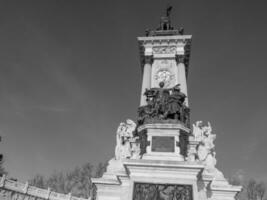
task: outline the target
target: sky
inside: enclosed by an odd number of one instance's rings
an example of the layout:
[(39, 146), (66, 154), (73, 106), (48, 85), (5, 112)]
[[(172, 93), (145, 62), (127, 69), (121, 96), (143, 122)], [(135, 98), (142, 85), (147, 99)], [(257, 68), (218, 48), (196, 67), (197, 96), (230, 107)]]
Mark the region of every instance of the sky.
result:
[(193, 36), (188, 80), (189, 103), (191, 110), (191, 122), (201, 120), (205, 122), (210, 121), (213, 128), (213, 133), (218, 135), (215, 141), (216, 149), (217, 167), (228, 177), (235, 174), (267, 181), (267, 161), (266, 157), (267, 147), (265, 143), (267, 139), (266, 125), (267, 119), (266, 69), (267, 18), (265, 1), (223, 0), (184, 1), (142, 0), (127, 1), (123, 0), (102, 1), (104, 0), (89, 0), (25, 1), (1, 0), (0, 5), (0, 133), (1, 137), (0, 151), (4, 156), (6, 169), (11, 177), (26, 181), (38, 173), (48, 176), (55, 171), (68, 171), (87, 162), (94, 164), (107, 161), (114, 156), (116, 130), (119, 123), (129, 118), (135, 120), (141, 92), (141, 69), (137, 41), (137, 36), (144, 36), (146, 28), (156, 28), (167, 4), (173, 5), (172, 22), (174, 27), (184, 27), (185, 33)]

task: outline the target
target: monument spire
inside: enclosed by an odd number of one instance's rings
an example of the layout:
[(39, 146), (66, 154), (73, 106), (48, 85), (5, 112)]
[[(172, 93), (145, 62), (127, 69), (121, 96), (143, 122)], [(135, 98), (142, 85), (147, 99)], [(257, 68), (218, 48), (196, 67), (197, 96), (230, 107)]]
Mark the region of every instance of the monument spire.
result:
[(183, 35), (183, 29), (174, 29), (171, 25), (170, 18), (172, 7), (168, 7), (164, 16), (160, 18), (160, 26), (155, 30), (148, 30), (145, 37), (138, 37), (139, 49), (142, 71), (142, 82), (141, 95), (137, 123), (131, 120), (120, 123), (116, 133), (115, 157), (109, 161), (107, 169), (102, 178), (92, 179), (97, 189), (97, 200), (138, 200), (142, 199), (153, 200), (159, 199), (208, 200), (235, 200), (235, 196), (242, 188), (230, 185), (219, 170), (215, 167), (216, 163), (214, 142), (216, 135), (212, 133), (212, 128), (209, 122), (206, 127), (200, 120), (193, 125), (193, 132), (190, 128), (190, 112), (188, 100), (187, 83), (191, 42), (191, 35)]
[[(138, 37), (142, 70), (142, 83), (140, 105), (138, 112), (138, 120), (139, 124), (143, 124), (149, 121), (157, 120), (159, 122), (164, 122), (170, 120), (175, 120), (173, 121), (184, 123), (186, 127), (189, 127), (189, 123), (190, 119), (188, 98), (187, 85), (187, 78), (191, 44), (191, 35), (182, 35), (183, 28), (175, 29), (171, 26), (170, 14), (171, 16), (172, 6), (168, 6), (164, 14), (166, 14), (160, 18), (160, 26), (155, 30), (148, 30), (146, 36), (147, 37)], [(161, 83), (163, 83), (163, 87), (159, 87)]]

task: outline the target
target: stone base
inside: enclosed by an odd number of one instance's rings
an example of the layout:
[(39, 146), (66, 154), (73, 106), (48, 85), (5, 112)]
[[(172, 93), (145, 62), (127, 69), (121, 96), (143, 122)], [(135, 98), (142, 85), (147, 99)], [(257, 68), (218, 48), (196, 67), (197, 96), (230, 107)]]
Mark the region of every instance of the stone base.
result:
[(184, 157), (182, 155), (178, 154), (174, 154), (160, 153), (152, 153), (148, 154), (144, 154), (142, 157), (143, 160), (157, 160), (172, 161), (184, 161)]
[(146, 134), (148, 144), (146, 148), (146, 152), (143, 156), (142, 159), (149, 160), (166, 160), (179, 161), (183, 161), (185, 160), (183, 155), (181, 155), (180, 148), (180, 138), (181, 131), (185, 132), (185, 133), (189, 134), (190, 130), (183, 125), (184, 124), (176, 123), (161, 123), (157, 124), (145, 124), (139, 127), (138, 129), (139, 135)]
[(188, 186), (192, 188), (192, 200), (206, 200), (210, 199), (215, 200), (221, 200), (225, 199), (230, 200), (234, 200), (237, 193), (241, 190), (241, 186), (232, 186), (222, 176), (215, 177), (214, 174), (208, 174), (204, 169), (204, 165), (197, 162), (154, 160), (146, 160), (142, 159), (140, 160), (130, 159), (119, 161), (112, 159), (109, 164), (107, 171), (102, 178), (92, 179), (97, 188), (97, 200), (134, 200), (134, 190), (135, 184), (156, 185), (159, 187), (164, 187), (161, 185), (169, 185), (168, 187), (172, 185), (177, 186)]
[(140, 159), (110, 160), (107, 169), (102, 178), (92, 179), (97, 189), (97, 193), (96, 200), (129, 200), (152, 199), (171, 199), (196, 200), (234, 200), (237, 193), (241, 191), (241, 187), (230, 185), (219, 170), (215, 168), (215, 165), (207, 165), (207, 162), (201, 161), (196, 161), (193, 157), (198, 142), (189, 142), (189, 152), (193, 156), (185, 161), (184, 156), (180, 153), (181, 139), (180, 134), (190, 134), (190, 130), (181, 124), (145, 124), (138, 128), (139, 137), (146, 136), (140, 140), (146, 142), (146, 151)]

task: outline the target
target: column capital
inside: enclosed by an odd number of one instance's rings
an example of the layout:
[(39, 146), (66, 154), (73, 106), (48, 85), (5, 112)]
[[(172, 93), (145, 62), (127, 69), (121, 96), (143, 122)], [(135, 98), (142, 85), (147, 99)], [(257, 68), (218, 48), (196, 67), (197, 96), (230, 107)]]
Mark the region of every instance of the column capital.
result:
[(153, 62), (153, 56), (144, 56), (144, 64), (152, 64)]
[(185, 63), (185, 55), (176, 55), (176, 61), (178, 64), (181, 63)]

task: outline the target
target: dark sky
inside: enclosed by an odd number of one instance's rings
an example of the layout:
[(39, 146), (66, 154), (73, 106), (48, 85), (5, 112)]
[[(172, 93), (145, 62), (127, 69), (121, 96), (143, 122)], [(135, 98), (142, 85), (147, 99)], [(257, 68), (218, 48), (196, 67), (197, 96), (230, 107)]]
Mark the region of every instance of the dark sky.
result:
[(267, 137), (267, 106), (266, 81), (267, 69), (266, 63), (267, 55), (267, 26), (266, 1), (222, 0), (185, 1), (141, 0), (128, 1), (78, 0), (69, 1), (63, 0), (23, 1), (1, 0), (0, 5), (0, 133), (2, 139), (0, 150), (5, 156), (5, 165), (10, 175), (24, 181), (39, 173), (47, 175), (60, 170), (68, 170), (88, 162), (95, 163), (108, 160), (114, 156), (115, 136), (118, 124), (128, 118), (135, 119), (140, 96), (141, 74), (136, 36), (143, 36), (146, 28), (156, 28), (167, 3), (173, 4), (172, 22), (175, 27), (184, 26), (186, 34), (193, 34), (193, 39), (188, 83), (192, 122), (197, 120), (210, 121), (217, 137), (215, 142), (219, 169), (223, 171), (227, 177), (236, 173), (248, 177), (252, 177), (267, 181), (266, 169)]

